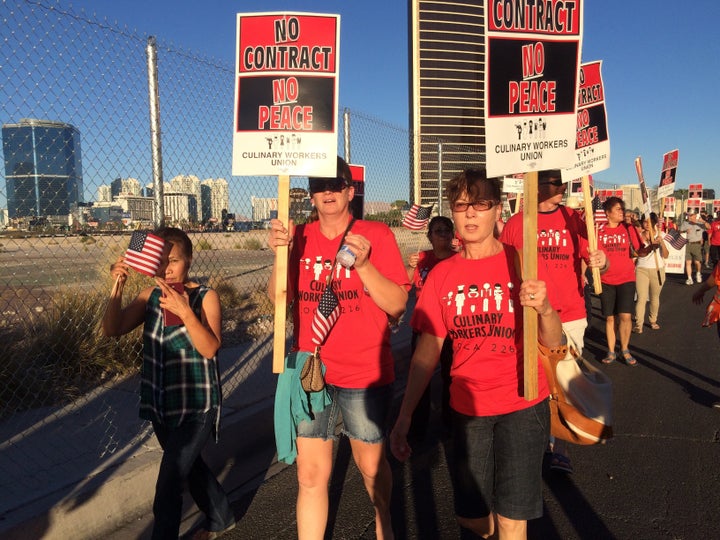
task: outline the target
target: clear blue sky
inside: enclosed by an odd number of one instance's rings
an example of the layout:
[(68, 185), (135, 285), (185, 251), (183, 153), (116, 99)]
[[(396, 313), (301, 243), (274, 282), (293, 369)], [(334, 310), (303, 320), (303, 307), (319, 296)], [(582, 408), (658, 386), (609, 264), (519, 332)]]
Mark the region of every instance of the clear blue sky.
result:
[[(583, 61), (602, 60), (611, 144), (611, 168), (594, 176), (602, 183), (637, 183), (633, 159), (642, 155), (646, 181), (651, 187), (658, 184), (664, 151), (680, 148), (676, 187), (686, 188), (689, 183), (701, 183), (707, 188), (714, 188), (720, 198), (720, 183), (715, 166), (720, 140), (720, 40), (715, 26), (720, 19), (720, 1), (700, 0), (685, 3), (666, 0), (592, 0), (585, 3)], [(403, 127), (408, 126), (408, 9), (406, 0), (263, 0), (259, 1), (195, 0), (72, 0), (72, 6), (146, 34), (160, 37), (186, 49), (234, 65), (235, 13), (265, 11), (296, 11), (341, 14), (341, 50), (340, 105)]]

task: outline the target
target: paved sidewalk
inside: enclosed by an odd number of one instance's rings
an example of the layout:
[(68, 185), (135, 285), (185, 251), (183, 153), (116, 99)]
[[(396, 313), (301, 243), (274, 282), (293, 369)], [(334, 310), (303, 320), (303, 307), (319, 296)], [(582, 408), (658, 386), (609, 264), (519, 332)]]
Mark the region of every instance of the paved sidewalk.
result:
[[(613, 378), (615, 398), (615, 437), (608, 445), (571, 448), (575, 474), (567, 475), (544, 470), (544, 517), (529, 523), (530, 539), (678, 539), (716, 538), (720, 523), (720, 411), (710, 406), (720, 395), (717, 337), (713, 329), (700, 328), (704, 307), (690, 304), (693, 289), (671, 275), (663, 291), (659, 323), (663, 329), (632, 336), (630, 348), (640, 364), (636, 369), (620, 363), (603, 367), (598, 360), (604, 356), (604, 322), (594, 318), (587, 336), (586, 356)], [(437, 422), (423, 445), (414, 449), (414, 456), (406, 465), (394, 462), (393, 521), (397, 538), (440, 539), (470, 538), (455, 525), (452, 505), (453, 498), (447, 468), (450, 444), (439, 437)], [(296, 539), (294, 507), (296, 492), (295, 467), (268, 466), (262, 477), (230, 493), (239, 526), (222, 538), (230, 540)], [(346, 442), (337, 445), (337, 460), (331, 484), (331, 513), (327, 539), (374, 539), (373, 512)], [(150, 518), (146, 518), (108, 538), (116, 540), (149, 538)], [(184, 532), (197, 526), (198, 515), (191, 515), (183, 524)], [(595, 315), (600, 304), (593, 298)]]

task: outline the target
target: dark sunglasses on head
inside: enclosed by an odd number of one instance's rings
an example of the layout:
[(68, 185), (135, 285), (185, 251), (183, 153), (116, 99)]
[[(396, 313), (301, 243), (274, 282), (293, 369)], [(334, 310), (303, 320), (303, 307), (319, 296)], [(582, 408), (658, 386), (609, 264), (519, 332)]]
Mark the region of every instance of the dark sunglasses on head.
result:
[(345, 179), (346, 178), (339, 177), (335, 178), (311, 178), (309, 181), (309, 190), (311, 194), (328, 191), (335, 192), (340, 192), (349, 185)]
[(553, 180), (549, 180), (538, 183), (541, 185), (551, 185), (556, 187), (560, 187), (565, 183), (560, 179), (557, 179)]

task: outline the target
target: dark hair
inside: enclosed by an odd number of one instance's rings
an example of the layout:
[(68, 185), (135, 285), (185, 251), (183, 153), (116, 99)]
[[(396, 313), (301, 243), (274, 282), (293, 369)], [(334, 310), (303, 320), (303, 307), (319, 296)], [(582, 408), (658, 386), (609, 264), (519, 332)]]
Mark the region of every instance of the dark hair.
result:
[(447, 226), (452, 233), (454, 230), (454, 225), (453, 221), (449, 218), (445, 216), (434, 216), (430, 221), (428, 225), (428, 231), (427, 235), (430, 239), (434, 226), (441, 223)]
[(446, 197), (451, 207), (465, 192), (471, 200), (487, 199), (495, 201), (499, 203), (501, 200), (501, 190), (499, 178), (488, 178), (485, 168), (479, 168), (477, 169), (468, 169), (460, 173), (451, 179), (447, 184), (445, 191)]
[[(336, 178), (343, 178), (348, 186), (352, 186), (352, 173), (349, 166), (344, 159), (337, 155)], [(323, 177), (309, 177), (309, 181), (316, 178), (325, 178)]]
[(544, 182), (548, 181), (553, 178), (561, 179), (562, 175), (560, 169), (553, 169), (549, 170), (543, 170), (538, 173), (538, 182)]
[[(651, 225), (655, 226), (658, 222), (658, 217), (656, 213), (652, 212), (651, 212), (649, 216), (650, 217)], [(647, 218), (647, 214), (643, 214), (642, 219), (643, 223), (646, 222)]]
[(183, 253), (188, 261), (192, 259), (192, 243), (187, 234), (181, 229), (173, 227), (166, 227), (159, 229), (156, 233), (157, 235), (166, 241), (171, 243), (174, 245), (179, 245)]
[(618, 197), (613, 196), (606, 199), (603, 203), (603, 208), (605, 212), (609, 212), (616, 204), (620, 204), (621, 207), (624, 213), (625, 211), (625, 204), (622, 199)]

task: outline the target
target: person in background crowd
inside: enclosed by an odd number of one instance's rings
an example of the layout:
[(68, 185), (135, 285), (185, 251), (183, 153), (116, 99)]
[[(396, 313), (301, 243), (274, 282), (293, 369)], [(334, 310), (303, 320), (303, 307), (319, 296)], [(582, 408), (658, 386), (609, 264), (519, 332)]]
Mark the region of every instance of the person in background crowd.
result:
[(708, 268), (713, 270), (719, 261), (720, 263), (720, 216), (716, 215), (710, 224), (710, 230), (708, 231), (710, 248), (709, 251), (709, 263)]
[[(713, 271), (710, 275), (695, 292), (692, 297), (692, 301), (696, 304), (700, 305), (703, 304), (704, 295), (708, 291), (714, 290), (715, 298), (720, 302), (720, 264), (716, 264)], [(714, 322), (718, 337), (720, 340), (720, 322)], [(716, 401), (712, 403), (712, 407), (720, 409), (720, 401)], [(717, 303), (715, 307), (717, 308)]]
[(703, 241), (703, 233), (711, 227), (704, 221), (700, 219), (698, 215), (694, 213), (690, 213), (688, 217), (682, 224), (679, 230), (686, 233), (688, 242), (686, 246), (686, 255), (685, 253), (687, 279), (685, 283), (688, 285), (693, 285), (693, 268), (695, 271), (695, 278), (698, 284), (702, 282), (701, 268), (703, 257), (701, 246)]
[(635, 367), (638, 363), (629, 350), (629, 346), (634, 308), (635, 284), (635, 271), (634, 258), (641, 245), (640, 237), (637, 228), (624, 224), (624, 202), (619, 197), (609, 197), (603, 204), (608, 221), (598, 229), (598, 247), (606, 253), (609, 260), (609, 269), (601, 276), (602, 288), (601, 298), (602, 315), (607, 319), (605, 325), (608, 353), (602, 361), (605, 365), (613, 363), (617, 357), (615, 350), (616, 340), (620, 339), (620, 354), (624, 362), (629, 366)]
[[(433, 249), (420, 252), (413, 252), (408, 258), (408, 274), (416, 292), (416, 300), (420, 297), (423, 285), (428, 274), (437, 263), (455, 254), (456, 250), (452, 247), (452, 240), (454, 236), (454, 225), (450, 218), (442, 216), (435, 216), (429, 222), (427, 235)], [(440, 358), (440, 366), (442, 382), (441, 413), (443, 427), (449, 430), (451, 423), (451, 414), (449, 402), (450, 374), (450, 368), (452, 360), (452, 343), (450, 339), (446, 339), (444, 343)], [(425, 435), (430, 414), (430, 387), (428, 386), (413, 414), (411, 438), (422, 439)], [(414, 352), (419, 334), (414, 325), (415, 312), (410, 318), (410, 325), (413, 330), (411, 341), (411, 351)]]
[[(541, 345), (551, 348), (559, 347), (563, 340), (560, 318), (549, 302), (544, 282), (540, 280), (521, 280), (518, 254), (513, 247), (502, 244), (495, 236), (495, 223), (501, 211), (499, 179), (487, 177), (484, 169), (470, 169), (449, 180), (446, 192), (458, 233), (462, 239), (462, 252), (438, 263), (425, 282), (416, 310), (418, 329), (422, 332), (412, 358), (408, 382), (398, 417), (390, 437), (392, 453), (403, 462), (412, 453), (407, 438), (413, 412), (436, 367), (446, 336), (453, 340), (452, 378), (450, 396), (453, 413), (453, 479), (455, 512), (460, 525), (483, 537), (522, 538), (527, 537), (527, 520), (542, 516), (542, 461), (549, 434), (548, 387), (546, 377), (538, 377), (538, 398), (528, 401), (523, 396), (523, 349), (539, 345), (523, 342), (523, 306), (536, 310), (538, 318), (538, 338)], [(461, 293), (474, 287), (483, 294), (470, 297)], [(538, 372), (542, 373), (542, 364), (538, 358)]]
[[(130, 269), (121, 256), (110, 268), (115, 282), (101, 325), (105, 336), (119, 336), (127, 333), (143, 323), (143, 363), (141, 377), (140, 417), (151, 421), (157, 438), (163, 450), (153, 506), (154, 521), (152, 533), (153, 540), (177, 540), (179, 533), (185, 483), (198, 507), (206, 516), (206, 528), (198, 530), (192, 538), (200, 540), (217, 538), (235, 527), (235, 519), (224, 491), (202, 458), (201, 451), (214, 431), (216, 439), (220, 420), (221, 388), (216, 354), (221, 344), (221, 313), (219, 297), (215, 290), (189, 279), (188, 275), (192, 259), (192, 244), (186, 233), (177, 228), (165, 228), (156, 233), (165, 240), (165, 251), (155, 279), (157, 285), (143, 290), (125, 307), (121, 307), (123, 290)], [(169, 326), (164, 324), (164, 310), (179, 316), (182, 324)], [(183, 284), (184, 292), (180, 293), (173, 289), (172, 284)]]
[[(586, 268), (606, 269), (607, 257), (601, 250), (589, 251), (586, 225), (576, 211), (561, 204), (568, 184), (562, 182), (560, 170), (545, 170), (538, 174), (538, 211), (537, 215), (538, 277), (546, 283), (550, 302), (558, 312), (569, 344), (578, 356), (582, 354), (584, 346), (584, 336), (588, 323), (588, 313), (584, 293)], [(523, 248), (523, 214), (517, 213), (509, 219), (500, 238), (502, 242), (511, 245), (521, 252)], [(571, 474), (573, 470), (567, 449), (567, 443), (558, 440), (551, 444), (550, 469)]]
[[(333, 442), (339, 413), (343, 422), (343, 433), (349, 438), (352, 454), (375, 510), (375, 534), (378, 539), (393, 538), (390, 510), (392, 475), (384, 443), (387, 418), (393, 395), (394, 361), (390, 344), (389, 317), (396, 319), (405, 311), (410, 285), (401, 254), (392, 231), (384, 223), (354, 219), (348, 206), (354, 194), (351, 171), (345, 161), (338, 157), (336, 178), (308, 178), (312, 205), (317, 209), (317, 220), (303, 225), (286, 224), (277, 219), (272, 220), (267, 243), (275, 252), (278, 246), (290, 246), (288, 273), (287, 301), (293, 312), (294, 330), (292, 350), (286, 360), (286, 368), (279, 378), (275, 404), (275, 427), (278, 446), (285, 443), (279, 431), (281, 424), (290, 424), (297, 410), (293, 408), (293, 395), (305, 404), (309, 398), (302, 390), (298, 374), (312, 351), (316, 350), (314, 322), (321, 294), (327, 286), (336, 292), (340, 313), (319, 351), (325, 370), (326, 391), (331, 402), (298, 422), (291, 445), (296, 445), (298, 490), (296, 510), (298, 539), (322, 539), (325, 534), (329, 509), (328, 487), (333, 466)], [(335, 260), (342, 243), (347, 245), (356, 258), (353, 264), (347, 268)], [(274, 266), (268, 285), (268, 296), (275, 300), (276, 270)], [(322, 261), (317, 268), (311, 262)]]
[(638, 253), (636, 264), (636, 282), (637, 298), (635, 308), (635, 322), (634, 333), (642, 333), (645, 316), (646, 304), (649, 298), (649, 307), (648, 320), (651, 329), (656, 330), (661, 328), (657, 322), (660, 302), (660, 294), (665, 281), (665, 260), (670, 255), (663, 238), (663, 233), (658, 230), (658, 219), (656, 213), (651, 213), (649, 217), (643, 215), (641, 238), (642, 245)]

